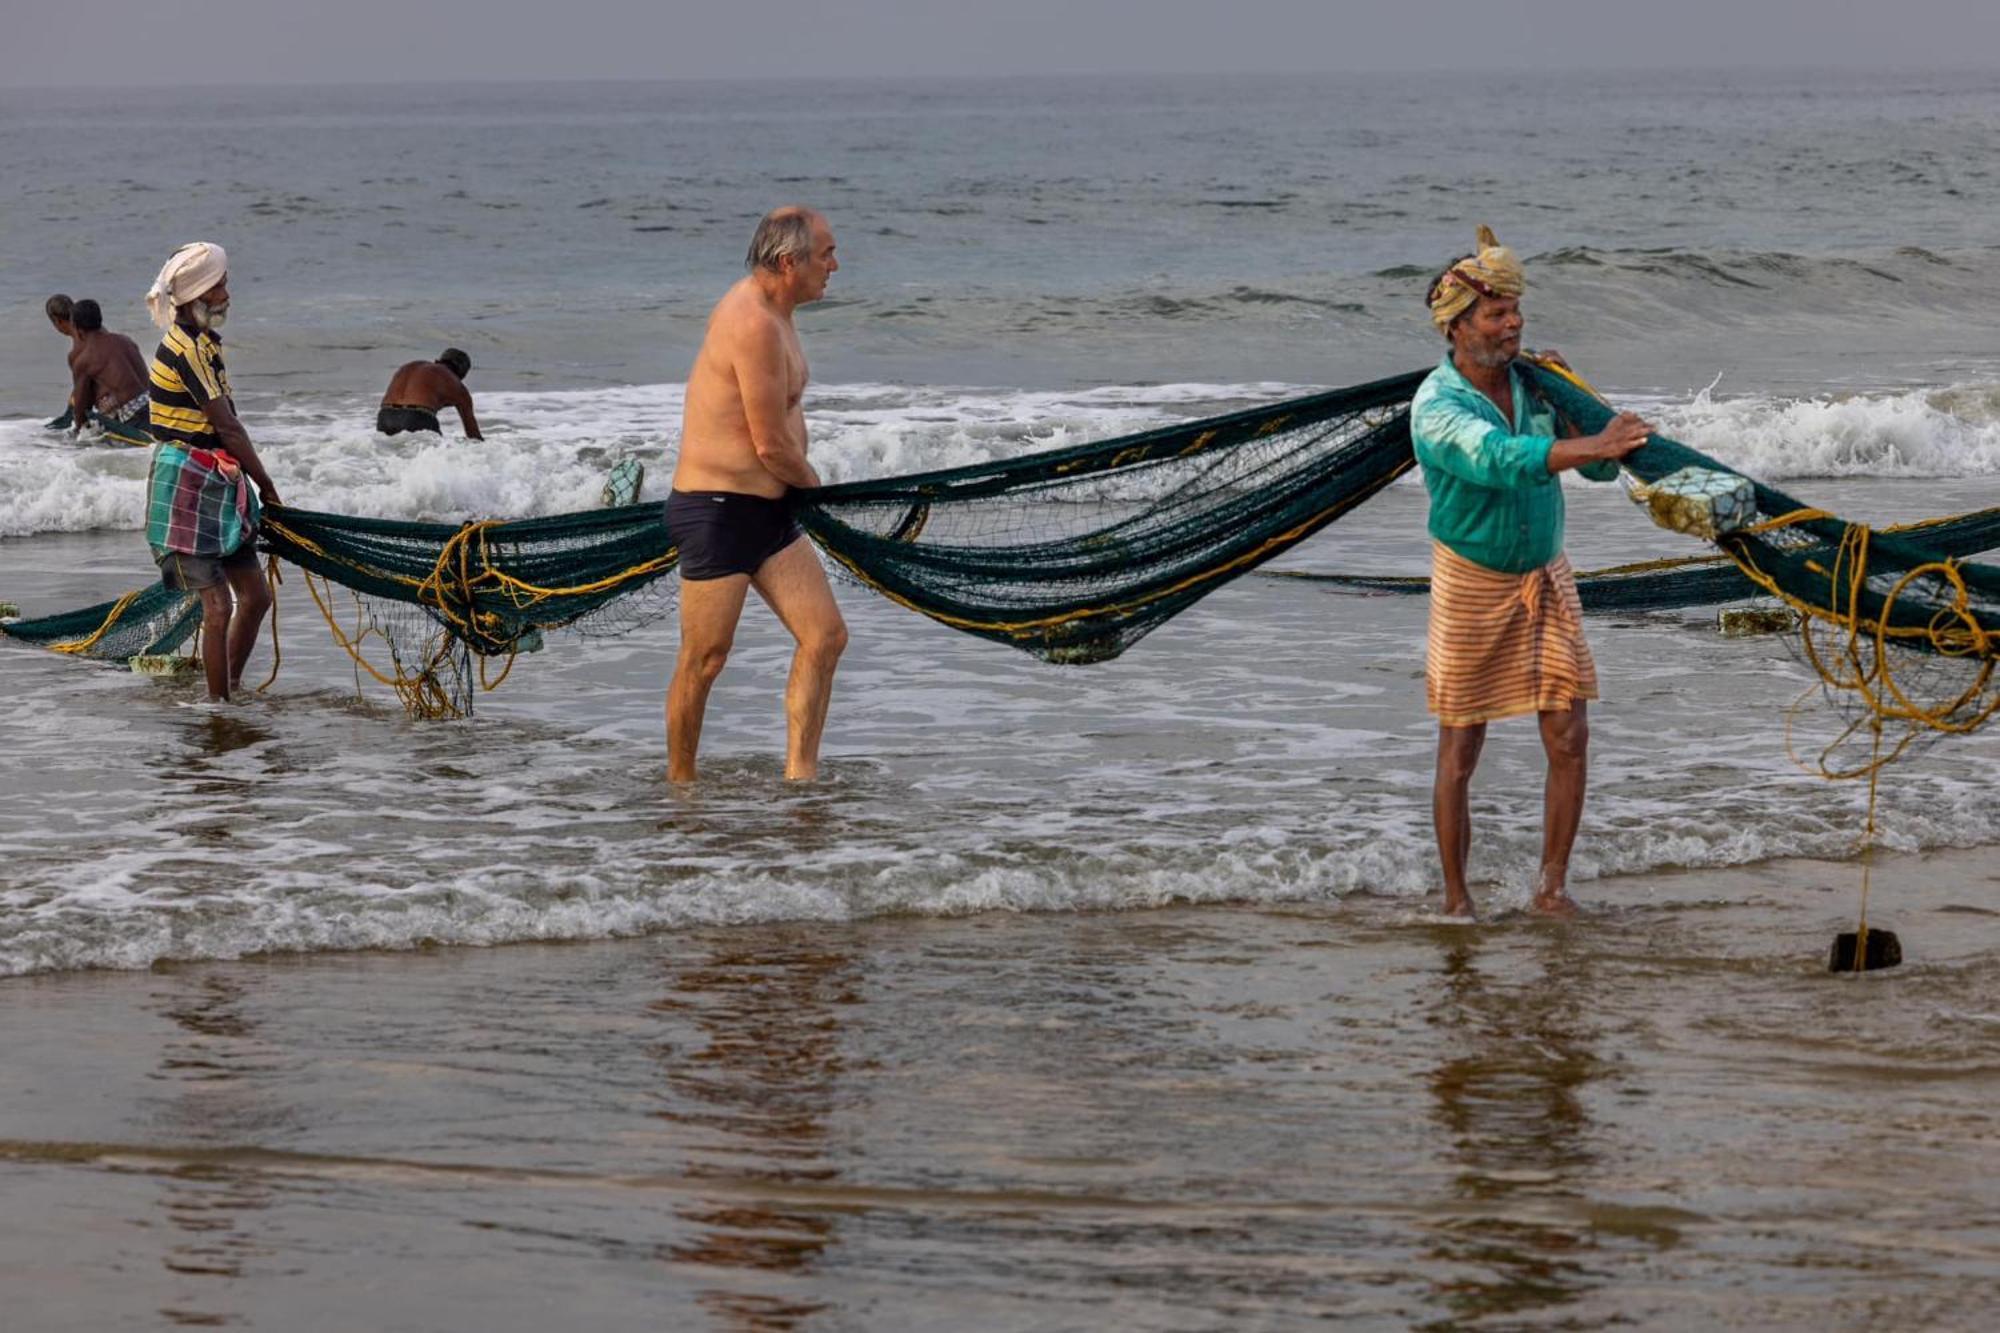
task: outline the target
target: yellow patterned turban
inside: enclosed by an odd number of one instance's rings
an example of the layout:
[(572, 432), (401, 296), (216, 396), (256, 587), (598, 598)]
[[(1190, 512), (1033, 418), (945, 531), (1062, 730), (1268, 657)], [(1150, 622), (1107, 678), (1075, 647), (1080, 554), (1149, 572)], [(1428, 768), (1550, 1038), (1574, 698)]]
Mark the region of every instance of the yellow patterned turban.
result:
[(1445, 270), (1432, 284), (1427, 299), (1433, 320), (1440, 332), (1445, 332), (1456, 318), (1474, 305), (1479, 296), (1518, 297), (1524, 292), (1525, 282), (1522, 265), (1511, 249), (1500, 245), (1489, 227), (1480, 225), (1477, 232), (1477, 253), (1458, 261)]

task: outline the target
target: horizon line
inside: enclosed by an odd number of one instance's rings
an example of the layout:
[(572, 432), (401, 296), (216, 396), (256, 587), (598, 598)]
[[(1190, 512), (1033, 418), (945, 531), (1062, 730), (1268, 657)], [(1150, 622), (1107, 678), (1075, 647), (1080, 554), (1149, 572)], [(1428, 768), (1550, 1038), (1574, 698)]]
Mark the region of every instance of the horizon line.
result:
[(111, 89), (100, 83), (11, 81), (0, 77), (0, 92), (92, 92), (111, 100), (123, 92), (234, 91), (311, 88), (472, 88), (486, 86), (835, 85), (955, 83), (992, 83), (1029, 80), (1045, 81), (1262, 78), (1281, 79), (1351, 78), (1369, 80), (1475, 73), (1500, 78), (1537, 77), (1565, 71), (1572, 77), (1619, 74), (1822, 74), (1896, 76), (1923, 75), (2000, 76), (2000, 60), (1976, 63), (1777, 63), (1763, 60), (1708, 64), (1666, 63), (1595, 64), (1581, 71), (1554, 66), (1427, 65), (1308, 69), (1235, 68), (996, 71), (923, 73), (705, 74), (628, 75), (610, 74), (463, 76), (428, 74), (389, 78), (279, 77), (230, 83), (121, 83)]

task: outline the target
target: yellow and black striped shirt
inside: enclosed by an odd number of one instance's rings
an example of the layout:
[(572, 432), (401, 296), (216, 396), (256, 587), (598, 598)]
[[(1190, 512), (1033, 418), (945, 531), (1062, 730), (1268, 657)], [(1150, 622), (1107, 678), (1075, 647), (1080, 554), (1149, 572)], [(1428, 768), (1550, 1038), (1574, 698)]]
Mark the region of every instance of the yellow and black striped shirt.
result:
[(150, 423), (154, 439), (207, 448), (217, 445), (216, 432), (202, 410), (213, 399), (229, 399), (231, 392), (217, 337), (212, 331), (194, 331), (177, 323), (167, 331), (150, 366)]

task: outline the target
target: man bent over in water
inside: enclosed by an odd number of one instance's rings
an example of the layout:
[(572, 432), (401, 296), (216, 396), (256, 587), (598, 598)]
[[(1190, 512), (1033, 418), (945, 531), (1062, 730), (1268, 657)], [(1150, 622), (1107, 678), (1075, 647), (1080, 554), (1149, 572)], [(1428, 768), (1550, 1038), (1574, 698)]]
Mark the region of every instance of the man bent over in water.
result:
[(69, 359), (73, 378), (71, 418), (78, 433), (94, 411), (108, 438), (139, 445), (151, 443), (148, 360), (133, 339), (104, 328), (101, 309), (94, 299), (74, 301), (70, 321), (76, 343)]
[(401, 365), (393, 375), (378, 411), (376, 429), (382, 434), (393, 435), (409, 431), (426, 431), (441, 435), (438, 411), (448, 405), (457, 410), (466, 439), (483, 440), (473, 409), (472, 397), (464, 382), (472, 366), (468, 354), (456, 348), (447, 348), (434, 362), (415, 361)]
[(679, 456), (666, 513), (669, 534), (679, 549), (681, 646), (667, 697), (668, 779), (679, 784), (694, 781), (701, 728), (710, 689), (725, 664), (748, 591), (754, 588), (797, 641), (785, 697), (789, 740), (785, 776), (795, 780), (813, 779), (836, 665), (848, 634), (819, 560), (789, 513), (788, 491), (818, 488), (821, 480), (807, 459), (807, 437), (801, 404), (809, 369), (792, 319), (796, 307), (821, 299), (837, 266), (834, 238), (824, 218), (796, 205), (767, 213), (755, 230), (746, 263), (750, 271), (716, 305), (687, 383)]

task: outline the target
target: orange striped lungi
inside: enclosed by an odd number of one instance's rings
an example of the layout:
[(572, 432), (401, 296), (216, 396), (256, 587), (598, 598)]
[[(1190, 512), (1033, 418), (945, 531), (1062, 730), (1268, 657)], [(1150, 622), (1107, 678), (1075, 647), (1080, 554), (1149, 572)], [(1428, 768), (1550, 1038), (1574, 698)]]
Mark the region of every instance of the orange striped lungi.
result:
[(1489, 570), (1434, 541), (1426, 677), (1428, 707), (1445, 726), (1465, 726), (1539, 711), (1566, 711), (1574, 701), (1598, 698), (1596, 669), (1582, 630), (1580, 601), (1570, 563), (1562, 552), (1545, 567), (1520, 575)]

